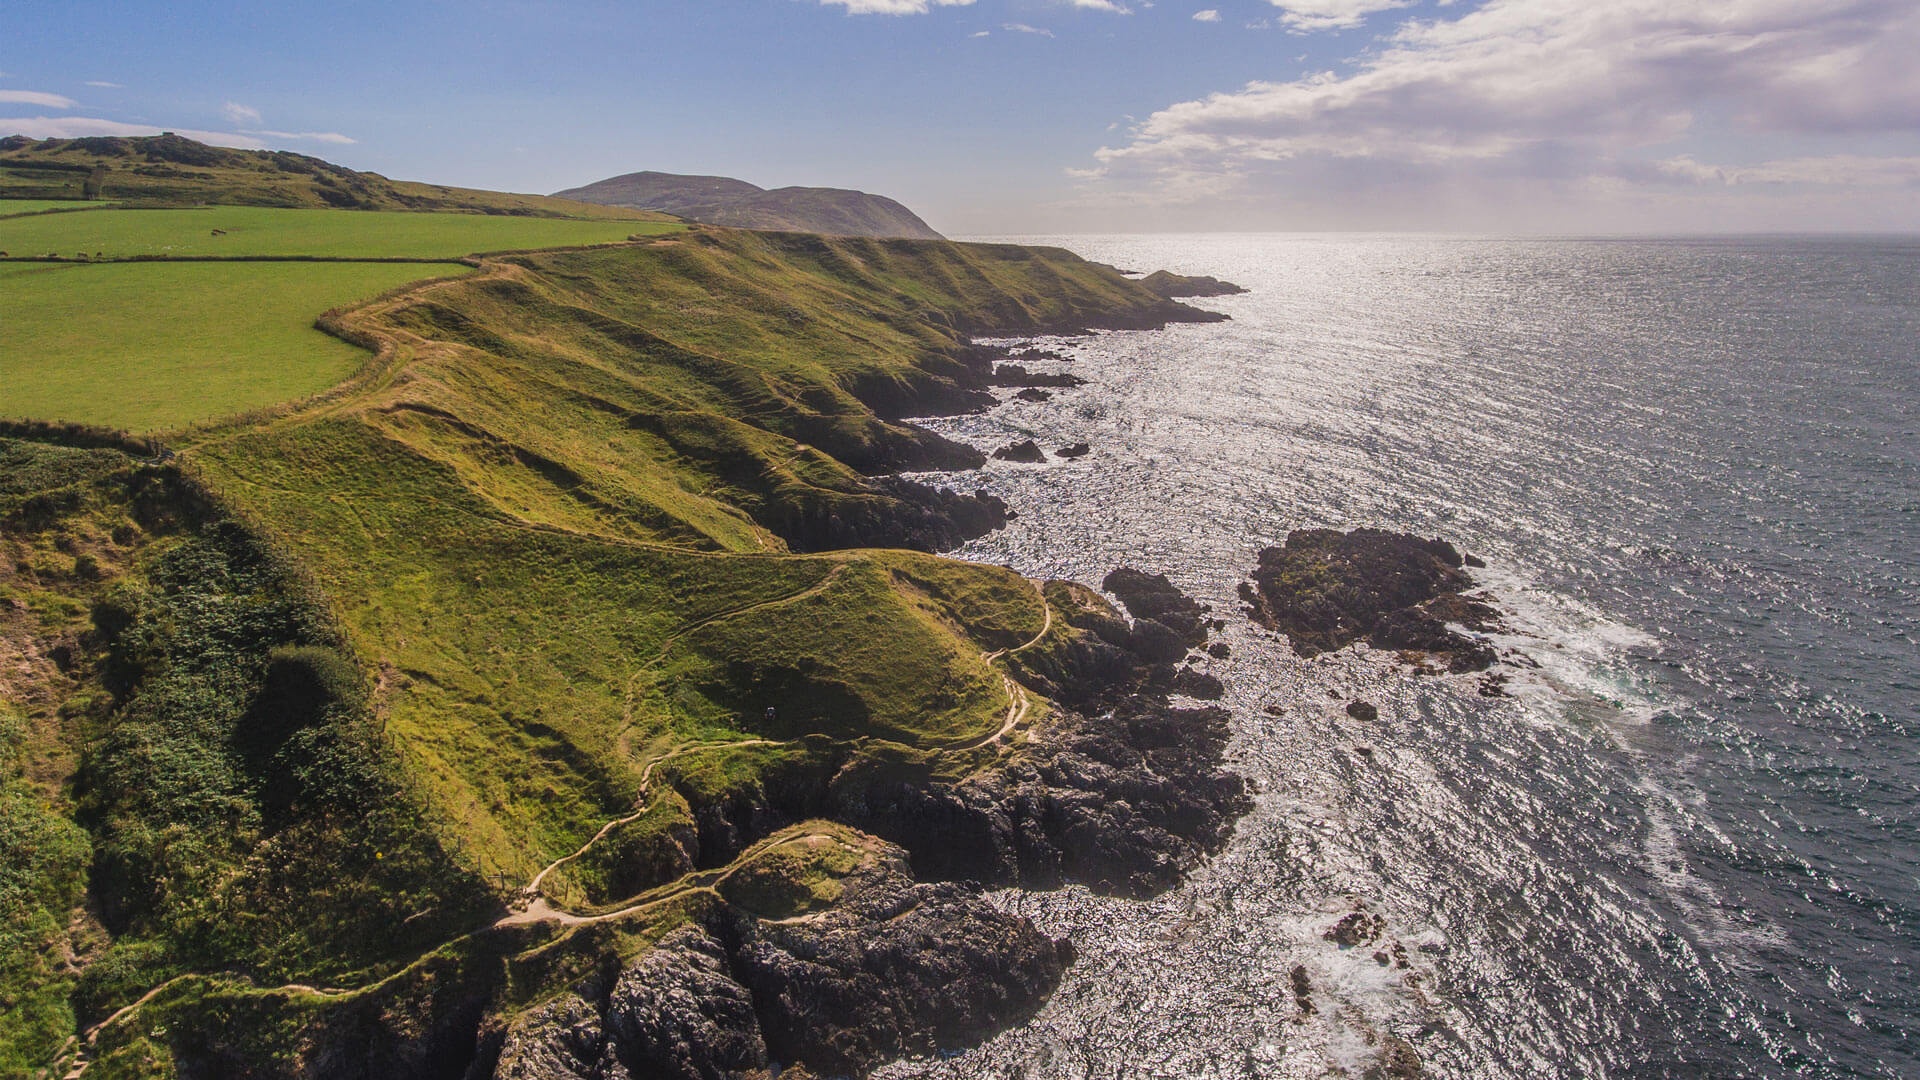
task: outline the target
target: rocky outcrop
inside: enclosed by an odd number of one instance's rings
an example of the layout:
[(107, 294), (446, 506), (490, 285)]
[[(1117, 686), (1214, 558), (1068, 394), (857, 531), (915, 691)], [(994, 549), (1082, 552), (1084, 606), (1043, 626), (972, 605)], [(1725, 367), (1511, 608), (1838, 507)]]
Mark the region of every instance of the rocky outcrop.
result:
[(798, 553), (862, 547), (901, 548), (931, 552), (947, 551), (1004, 526), (1012, 515), (1002, 500), (982, 490), (969, 495), (896, 476), (881, 476), (866, 480), (869, 497), (819, 502), (803, 508), (785, 507), (760, 515), (762, 523)]
[(1102, 581), (1102, 588), (1118, 597), (1136, 620), (1151, 621), (1171, 629), (1187, 646), (1198, 647), (1204, 643), (1208, 634), (1207, 608), (1186, 596), (1163, 575), (1146, 573), (1132, 568), (1123, 567), (1110, 572)]
[(1086, 456), (1092, 451), (1090, 445), (1084, 442), (1078, 442), (1055, 450), (1056, 456), (1067, 459), (1071, 459)]
[(1024, 463), (1038, 463), (1046, 461), (1046, 455), (1033, 440), (1029, 439), (1001, 447), (993, 452), (992, 457), (997, 460)]
[(1498, 628), (1498, 612), (1479, 597), (1464, 594), (1475, 586), (1463, 568), (1467, 561), (1450, 543), (1364, 527), (1347, 533), (1324, 529), (1293, 531), (1282, 546), (1263, 549), (1251, 583), (1243, 583), (1240, 591), (1250, 617), (1259, 624), (1287, 635), (1296, 653), (1306, 658), (1365, 639), (1376, 648), (1433, 656), (1455, 673), (1487, 669), (1497, 657), (1490, 644), (1453, 629), (1449, 623), (1484, 632)]
[(1169, 299), (1243, 294), (1248, 291), (1241, 286), (1209, 276), (1184, 276), (1161, 270), (1152, 273), (1141, 279), (1141, 284), (1161, 297)]
[(1070, 373), (1048, 373), (1029, 370), (1024, 365), (1007, 363), (994, 366), (991, 378), (992, 385), (1003, 387), (1036, 387), (1069, 388), (1085, 385), (1085, 380)]
[(644, 1078), (735, 1080), (768, 1076), (777, 1063), (831, 1076), (862, 1076), (895, 1057), (967, 1046), (1032, 1014), (1053, 990), (1064, 971), (1063, 949), (1023, 919), (993, 908), (973, 884), (915, 882), (899, 849), (886, 849), (872, 864), (851, 874), (836, 905), (801, 918), (767, 919), (735, 907), (674, 931), (619, 972), (609, 991), (595, 992), (605, 977), (587, 980), (559, 998), (522, 1015), (506, 1030), (494, 1075), (502, 1080), (640, 1080)]

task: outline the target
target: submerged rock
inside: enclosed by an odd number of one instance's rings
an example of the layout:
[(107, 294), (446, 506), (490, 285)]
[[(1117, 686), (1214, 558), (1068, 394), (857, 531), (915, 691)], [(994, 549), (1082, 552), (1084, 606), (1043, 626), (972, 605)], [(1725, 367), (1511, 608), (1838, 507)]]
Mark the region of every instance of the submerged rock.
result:
[(1033, 387), (1029, 387), (1018, 392), (1014, 396), (1021, 400), (1036, 403), (1050, 401), (1053, 395), (1049, 391)]
[(1465, 560), (1450, 543), (1364, 527), (1347, 533), (1325, 529), (1292, 531), (1283, 546), (1263, 549), (1251, 583), (1243, 583), (1240, 592), (1250, 617), (1258, 624), (1286, 634), (1296, 654), (1309, 657), (1363, 640), (1378, 648), (1435, 656), (1455, 673), (1486, 669), (1498, 658), (1490, 644), (1452, 629), (1449, 622), (1484, 632), (1498, 627), (1498, 611), (1479, 598), (1462, 595), (1474, 584), (1462, 568)]
[(1092, 451), (1088, 443), (1080, 442), (1059, 448), (1055, 452), (1056, 456), (1069, 459), (1085, 456)]

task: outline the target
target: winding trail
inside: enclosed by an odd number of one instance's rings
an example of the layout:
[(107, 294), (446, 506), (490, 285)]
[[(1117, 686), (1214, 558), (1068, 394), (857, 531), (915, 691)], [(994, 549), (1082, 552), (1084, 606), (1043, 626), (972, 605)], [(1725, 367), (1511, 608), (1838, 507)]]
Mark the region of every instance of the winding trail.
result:
[[(657, 766), (675, 758), (710, 749), (787, 745), (785, 741), (760, 739), (733, 742), (700, 744), (679, 749), (649, 761), (641, 774), (639, 794), (636, 799), (637, 809), (625, 816), (608, 821), (588, 840), (572, 853), (555, 860), (542, 868), (522, 891), (536, 905), (546, 899), (538, 895), (547, 876), (559, 867), (583, 855), (614, 829), (643, 817), (650, 807), (649, 792), (652, 775)], [(492, 925), (509, 925), (527, 920), (510, 916)]]
[[(979, 749), (1001, 742), (1025, 720), (1031, 710), (1031, 699), (1025, 688), (1010, 676), (1002, 674), (1003, 683), (1011, 700), (1006, 717), (999, 729), (982, 739), (952, 749), (963, 752)], [(1035, 589), (1039, 591), (1044, 614), (1042, 628), (1033, 638), (1017, 646), (983, 654), (983, 660), (990, 665), (1005, 656), (1037, 646), (1051, 630), (1053, 619), (1051, 605), (1046, 599), (1043, 586), (1035, 582)]]

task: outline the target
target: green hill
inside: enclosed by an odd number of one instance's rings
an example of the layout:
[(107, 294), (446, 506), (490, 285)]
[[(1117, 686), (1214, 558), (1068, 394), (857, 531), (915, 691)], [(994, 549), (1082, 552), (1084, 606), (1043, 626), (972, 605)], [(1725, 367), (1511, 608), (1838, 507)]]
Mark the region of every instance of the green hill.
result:
[(941, 239), (940, 235), (904, 205), (886, 197), (839, 188), (793, 187), (765, 190), (746, 182), (724, 177), (637, 172), (558, 192), (556, 197), (613, 206), (664, 211), (693, 221), (730, 227), (761, 230), (807, 232), (825, 235)]

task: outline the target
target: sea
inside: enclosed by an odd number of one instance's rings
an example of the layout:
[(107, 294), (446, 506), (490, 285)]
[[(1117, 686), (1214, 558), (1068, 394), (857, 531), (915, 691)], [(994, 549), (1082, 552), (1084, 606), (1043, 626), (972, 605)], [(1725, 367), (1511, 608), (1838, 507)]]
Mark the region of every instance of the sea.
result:
[[(1000, 495), (1019, 516), (958, 555), (1093, 584), (1118, 564), (1165, 573), (1226, 620), (1231, 657), (1209, 661), (1235, 718), (1229, 762), (1258, 795), (1227, 846), (1173, 891), (1143, 903), (1068, 890), (995, 893), (996, 902), (1075, 942), (1079, 959), (1033, 1021), (963, 1053), (891, 1066), (890, 1080), (1322, 1077), (1920, 1077), (1920, 237), (1550, 239), (1321, 235), (1023, 237), (1124, 269), (1217, 275), (1250, 291), (1193, 303), (1231, 315), (1231, 322), (1037, 340), (1086, 385), (928, 425), (985, 450), (1032, 437), (1048, 450), (1086, 441), (1088, 457), (990, 465), (950, 481)], [(1363, 646), (1304, 660), (1245, 617), (1235, 593), (1266, 547), (1298, 528), (1362, 526), (1443, 537), (1488, 563), (1474, 577), (1506, 614), (1500, 648), (1507, 696), (1483, 697), (1478, 676), (1422, 676)], [(1379, 941), (1346, 947), (1327, 932), (1354, 910), (1381, 919)], [(1348, 714), (1354, 699), (1377, 705), (1377, 720)]]

